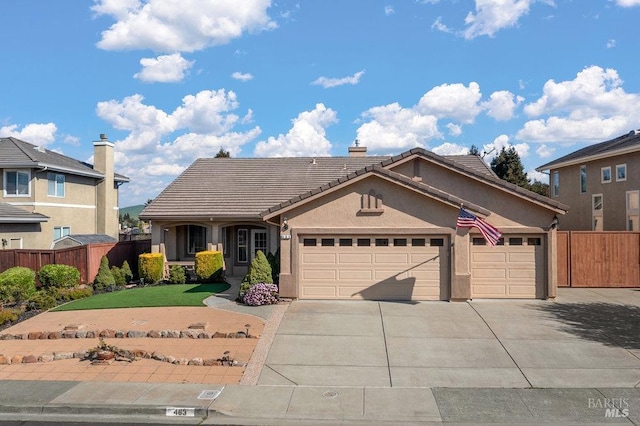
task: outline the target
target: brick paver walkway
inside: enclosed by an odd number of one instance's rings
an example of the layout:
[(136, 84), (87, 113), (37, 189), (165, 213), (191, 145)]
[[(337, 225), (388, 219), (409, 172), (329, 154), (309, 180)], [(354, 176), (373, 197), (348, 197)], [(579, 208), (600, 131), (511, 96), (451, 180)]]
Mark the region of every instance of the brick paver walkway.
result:
[[(206, 331), (227, 333), (246, 331), (246, 324), (250, 325), (249, 332), (251, 336), (261, 336), (265, 322), (259, 317), (205, 307), (167, 307), (162, 308), (138, 308), (59, 312), (46, 312), (5, 330), (0, 333), (17, 335), (31, 332), (60, 331), (69, 326), (78, 326), (82, 329), (99, 331), (109, 329), (118, 331), (187, 330), (191, 324), (206, 323)], [(245, 368), (240, 366), (205, 366), (177, 365), (150, 359), (143, 359), (132, 362), (115, 362), (110, 365), (92, 365), (87, 361), (76, 359), (65, 359), (47, 362), (0, 365), (0, 380), (51, 380), (192, 383), (214, 383), (218, 384), (239, 383)], [(122, 338), (104, 339), (106, 343), (128, 350), (138, 349), (149, 352), (156, 352), (177, 358), (187, 358), (218, 359), (228, 350), (231, 358), (243, 364), (248, 363), (259, 339), (230, 338), (193, 339), (185, 338)], [(48, 340), (0, 340), (0, 354), (10, 358), (15, 355), (33, 355), (37, 356), (59, 352), (80, 352), (97, 346), (100, 339), (86, 338)]]

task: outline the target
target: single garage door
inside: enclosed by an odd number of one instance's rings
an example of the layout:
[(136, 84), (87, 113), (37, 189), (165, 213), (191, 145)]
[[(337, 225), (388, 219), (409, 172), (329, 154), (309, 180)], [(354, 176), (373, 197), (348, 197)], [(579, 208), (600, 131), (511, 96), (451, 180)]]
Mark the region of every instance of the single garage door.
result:
[(357, 299), (380, 300), (448, 300), (449, 279), (448, 264), (448, 239), (444, 236), (419, 236), (389, 236), (373, 237), (351, 236), (300, 236), (300, 297), (306, 299)]
[(472, 298), (476, 299), (485, 298), (544, 298), (544, 236), (508, 235), (501, 238), (500, 243), (494, 247), (488, 246), (483, 237), (473, 237), (471, 241), (471, 274)]

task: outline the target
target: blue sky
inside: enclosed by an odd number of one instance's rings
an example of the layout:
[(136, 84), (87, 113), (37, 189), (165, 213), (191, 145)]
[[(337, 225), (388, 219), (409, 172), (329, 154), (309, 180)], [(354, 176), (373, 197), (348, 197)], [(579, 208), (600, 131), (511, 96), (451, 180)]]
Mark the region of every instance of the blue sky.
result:
[(440, 154), (465, 153), (472, 144), (488, 152), (487, 161), (503, 146), (515, 145), (531, 178), (547, 179), (533, 169), (570, 151), (640, 129), (640, 33), (636, 30), (640, 17), (640, 0), (303, 0), (98, 0), (94, 1), (6, 0), (0, 1), (2, 60), (0, 71), (0, 136), (14, 136), (84, 161), (92, 161), (92, 143), (103, 132), (115, 143), (117, 170), (132, 180), (121, 188), (121, 207), (139, 204), (155, 196), (197, 157), (212, 156), (222, 147), (236, 157), (271, 156), (343, 156), (356, 138), (368, 148), (368, 154), (397, 154), (419, 145)]

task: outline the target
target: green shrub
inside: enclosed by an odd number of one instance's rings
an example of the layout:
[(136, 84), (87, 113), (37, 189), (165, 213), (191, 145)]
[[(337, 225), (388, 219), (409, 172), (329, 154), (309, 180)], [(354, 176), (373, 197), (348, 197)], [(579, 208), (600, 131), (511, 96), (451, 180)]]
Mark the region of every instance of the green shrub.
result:
[(42, 267), (38, 272), (38, 277), (41, 284), (45, 287), (53, 287), (72, 288), (78, 286), (80, 279), (80, 273), (78, 269), (72, 266), (61, 264), (49, 264)]
[(146, 253), (139, 255), (138, 269), (140, 278), (144, 280), (147, 283), (151, 284), (159, 282), (163, 278), (164, 266), (164, 256), (160, 253)]
[(221, 251), (204, 251), (196, 253), (195, 259), (195, 272), (198, 279), (204, 281), (218, 280), (222, 276), (223, 270), (223, 256)]
[(20, 303), (28, 300), (36, 293), (35, 280), (35, 272), (29, 268), (23, 267), (14, 267), (0, 273), (0, 303)]
[(101, 261), (98, 273), (95, 278), (93, 284), (95, 291), (101, 292), (109, 290), (113, 290), (115, 286), (115, 281), (114, 277), (109, 268), (108, 260), (106, 256), (101, 257)]
[(9, 322), (13, 322), (17, 320), (18, 319), (21, 312), (20, 310), (12, 309), (0, 309), (0, 325), (2, 325)]
[(36, 294), (31, 297), (29, 305), (30, 309), (46, 311), (56, 306), (57, 304), (56, 298), (46, 290), (38, 290)]
[(172, 284), (186, 284), (186, 278), (185, 267), (178, 265), (172, 265), (169, 272), (169, 282)]
[(111, 268), (111, 273), (114, 279), (116, 287), (125, 287), (127, 283), (127, 280), (126, 280), (124, 271), (120, 268), (114, 266), (112, 267)]
[(267, 253), (267, 259), (271, 267), (272, 271), (272, 277), (273, 283), (279, 283), (280, 265), (280, 249), (278, 248), (275, 253)]
[(87, 287), (87, 288), (62, 289), (59, 290), (56, 298), (61, 301), (70, 301), (85, 298), (90, 296), (94, 293), (91, 288)]
[(272, 284), (273, 283), (271, 267), (266, 257), (262, 251), (258, 251), (249, 268), (248, 272), (243, 279), (240, 287), (239, 298), (242, 299), (249, 289), (254, 285), (258, 283)]
[(133, 274), (130, 267), (129, 263), (125, 260), (122, 265), (121, 268), (122, 271), (127, 284), (133, 279)]

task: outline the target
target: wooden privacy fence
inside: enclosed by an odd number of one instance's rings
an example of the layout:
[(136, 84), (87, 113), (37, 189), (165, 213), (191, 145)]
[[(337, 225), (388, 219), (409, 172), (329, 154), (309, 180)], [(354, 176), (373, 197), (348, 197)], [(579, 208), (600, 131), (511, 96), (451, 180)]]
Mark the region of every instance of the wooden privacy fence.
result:
[(558, 287), (640, 287), (640, 232), (604, 232), (558, 231), (557, 236), (558, 262)]
[(107, 256), (110, 266), (121, 266), (124, 261), (128, 261), (133, 273), (137, 276), (137, 260), (139, 254), (150, 251), (151, 245), (151, 240), (139, 240), (137, 241), (125, 241), (114, 243), (101, 243), (54, 250), (32, 250), (22, 249), (0, 250), (0, 272), (15, 266), (27, 267), (37, 272), (43, 266), (47, 264), (64, 264), (76, 267), (80, 273), (80, 283), (91, 283), (97, 274), (102, 256)]

